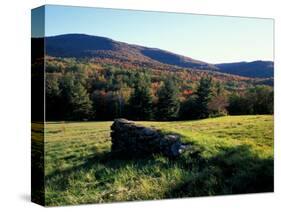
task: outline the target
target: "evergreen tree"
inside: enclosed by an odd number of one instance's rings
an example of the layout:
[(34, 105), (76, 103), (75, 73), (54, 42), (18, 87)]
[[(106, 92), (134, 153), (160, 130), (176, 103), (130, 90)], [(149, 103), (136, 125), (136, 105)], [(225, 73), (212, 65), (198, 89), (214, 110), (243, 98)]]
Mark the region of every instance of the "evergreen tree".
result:
[(197, 119), (198, 117), (198, 115), (196, 101), (195, 95), (193, 95), (189, 97), (183, 102), (182, 102), (179, 113), (179, 118), (182, 120), (188, 120)]
[(175, 84), (173, 80), (166, 80), (163, 85), (160, 89), (157, 94), (158, 98), (157, 110), (156, 115), (157, 113), (157, 119), (164, 120), (172, 120), (177, 118), (180, 106), (179, 96), (178, 98), (179, 91)]
[(134, 91), (131, 96), (129, 100), (130, 110), (130, 112), (132, 119), (139, 120), (151, 120), (153, 112), (152, 109), (152, 100), (153, 102), (151, 90), (149, 86), (150, 84), (150, 80), (146, 75), (138, 73), (136, 77), (136, 83), (135, 81)]
[(62, 109), (58, 103), (60, 103), (60, 93), (59, 82), (58, 77), (51, 75), (48, 73), (46, 73), (45, 87), (46, 99), (45, 97), (46, 107), (46, 120), (50, 121), (51, 120), (59, 120), (63, 117), (61, 117), (62, 113)]
[(255, 114), (273, 114), (273, 108), (274, 102), (273, 95), (274, 97), (273, 89), (267, 86), (263, 86), (259, 85), (246, 89), (245, 93), (239, 94), (232, 94), (229, 99), (229, 104), (228, 109), (229, 113), (234, 115)]
[(70, 120), (75, 120), (92, 119), (93, 117), (94, 112), (92, 102), (87, 91), (83, 85), (77, 80), (75, 78), (73, 75), (68, 75), (63, 78), (63, 79), (61, 83), (61, 90), (62, 102), (64, 106), (65, 110), (65, 116), (64, 114), (65, 119)]
[(89, 97), (89, 95), (83, 85), (79, 82), (76, 82), (73, 87), (70, 94), (70, 103), (72, 108), (72, 112), (71, 117), (75, 120), (92, 119), (93, 115), (93, 108), (92, 103)]
[(200, 80), (199, 85), (195, 94), (196, 94), (196, 98), (195, 100), (196, 104), (196, 108), (197, 118), (207, 118), (209, 115), (208, 104), (210, 101), (212, 97), (212, 79), (209, 77), (202, 77)]
[(226, 91), (224, 88), (222, 83), (218, 82), (216, 82), (213, 87), (212, 92), (212, 97), (208, 104), (209, 116), (214, 117), (222, 116), (227, 115), (228, 100), (228, 96)]

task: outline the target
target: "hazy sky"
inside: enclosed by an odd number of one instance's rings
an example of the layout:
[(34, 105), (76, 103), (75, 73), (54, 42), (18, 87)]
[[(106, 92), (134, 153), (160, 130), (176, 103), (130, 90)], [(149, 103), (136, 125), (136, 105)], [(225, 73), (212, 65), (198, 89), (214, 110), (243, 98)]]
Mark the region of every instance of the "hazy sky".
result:
[[(218, 16), (199, 15), (172, 13), (138, 11), (105, 9), (81, 7), (46, 6), (45, 17), (45, 35), (47, 36), (71, 33), (85, 33), (85, 34), (102, 36), (127, 43), (159, 48), (187, 56), (207, 62), (213, 63), (243, 61), (262, 60), (273, 60), (273, 31), (274, 23), (272, 19), (245, 18)], [(36, 36), (35, 32), (32, 36)]]

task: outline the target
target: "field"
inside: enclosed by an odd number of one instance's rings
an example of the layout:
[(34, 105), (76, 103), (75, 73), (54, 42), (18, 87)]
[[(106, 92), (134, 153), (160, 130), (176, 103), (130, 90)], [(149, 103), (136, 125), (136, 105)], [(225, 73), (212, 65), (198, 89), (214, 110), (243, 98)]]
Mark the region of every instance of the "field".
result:
[(273, 192), (273, 116), (265, 115), (263, 116), (230, 116), (194, 121), (160, 122), (139, 122), (140, 124), (157, 128), (167, 132), (172, 132), (180, 135), (184, 141), (191, 143), (196, 147), (197, 151), (193, 154), (183, 154), (179, 159), (169, 159), (161, 155), (154, 155), (148, 158), (122, 159), (114, 157), (110, 154), (110, 126), (113, 122), (50, 122), (46, 123), (45, 160), (45, 205), (59, 205), (89, 203), (101, 203), (106, 202), (156, 199), (186, 197), (263, 192)]

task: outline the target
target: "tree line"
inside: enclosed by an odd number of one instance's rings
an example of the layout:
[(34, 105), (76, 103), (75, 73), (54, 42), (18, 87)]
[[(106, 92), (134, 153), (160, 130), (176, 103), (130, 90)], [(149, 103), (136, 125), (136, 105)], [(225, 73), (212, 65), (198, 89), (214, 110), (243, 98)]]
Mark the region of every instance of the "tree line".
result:
[(57, 73), (53, 70), (46, 73), (46, 117), (48, 121), (53, 120), (67, 120), (71, 121), (92, 120), (112, 120), (119, 117), (135, 120), (159, 120), (163, 121), (174, 120), (178, 120), (199, 119), (224, 115), (269, 114), (273, 114), (273, 91), (272, 87), (263, 85), (249, 86), (249, 88), (241, 90), (229, 90), (223, 82), (215, 81), (212, 77), (208, 76), (201, 77), (199, 82), (194, 83), (187, 89), (183, 84), (182, 79), (172, 75), (164, 76), (160, 75), (157, 79), (148, 70), (136, 71), (112, 70), (110, 68), (103, 72), (96, 71), (89, 74), (85, 74), (85, 70), (80, 70), (76, 68), (70, 68), (66, 73)]

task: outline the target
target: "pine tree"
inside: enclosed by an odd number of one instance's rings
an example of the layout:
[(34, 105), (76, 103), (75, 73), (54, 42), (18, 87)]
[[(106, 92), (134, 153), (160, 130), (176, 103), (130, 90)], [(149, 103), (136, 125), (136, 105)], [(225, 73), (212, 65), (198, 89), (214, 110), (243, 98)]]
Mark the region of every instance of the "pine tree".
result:
[(46, 109), (46, 120), (50, 121), (51, 120), (60, 120), (61, 118), (62, 113), (62, 109), (60, 106), (60, 104), (58, 104), (60, 100), (60, 93), (59, 82), (58, 77), (55, 76), (47, 73), (46, 75), (45, 86), (45, 91), (46, 95), (45, 99)]
[(179, 96), (178, 98), (179, 91), (175, 84), (173, 80), (166, 80), (163, 85), (160, 89), (157, 94), (158, 98), (157, 110), (156, 115), (157, 113), (157, 118), (161, 120), (172, 120), (177, 118), (180, 106)]
[(79, 82), (78, 82), (74, 84), (74, 86), (71, 91), (70, 96), (70, 104), (72, 108), (72, 119), (76, 120), (91, 119), (93, 116), (93, 108), (92, 103), (89, 97), (89, 95), (83, 85)]
[(153, 99), (152, 98), (152, 94), (151, 90), (149, 86), (150, 79), (145, 75), (137, 74), (136, 78), (137, 78), (135, 83), (134, 90), (129, 100), (131, 118), (137, 120), (151, 120), (152, 118), (153, 113), (152, 108), (152, 103)]
[(202, 77), (199, 83), (199, 85), (195, 94), (197, 95), (196, 98), (195, 103), (196, 101), (196, 109), (197, 117), (200, 118), (207, 118), (209, 115), (208, 104), (210, 101), (212, 97), (212, 79), (209, 77)]
[(64, 77), (61, 83), (61, 97), (65, 110), (65, 116), (64, 114), (65, 119), (70, 120), (77, 120), (92, 119), (94, 114), (94, 111), (93, 106), (88, 93), (84, 86), (71, 74)]

